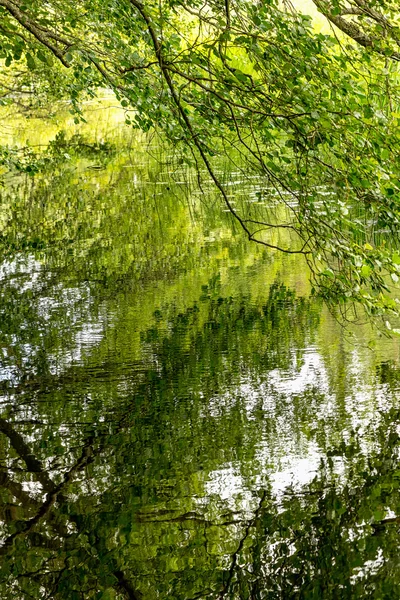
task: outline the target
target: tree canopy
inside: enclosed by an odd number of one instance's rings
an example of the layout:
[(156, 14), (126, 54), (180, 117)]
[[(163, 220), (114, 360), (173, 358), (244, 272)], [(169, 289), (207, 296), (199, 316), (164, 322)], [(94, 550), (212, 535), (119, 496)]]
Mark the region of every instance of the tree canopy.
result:
[[(314, 0), (314, 4), (333, 26), (328, 33), (315, 30), (310, 16), (301, 13), (289, 2), (266, 1), (255, 3), (240, 0), (192, 1), (86, 0), (74, 3), (0, 0), (0, 56), (6, 68), (1, 76), (2, 102), (16, 102), (33, 95), (35, 107), (68, 97), (77, 123), (83, 116), (80, 103), (87, 95), (94, 96), (99, 88), (111, 88), (126, 111), (126, 122), (143, 130), (159, 129), (164, 137), (182, 150), (182, 160), (214, 183), (225, 206), (250, 240), (274, 249), (303, 255), (309, 266), (314, 289), (328, 301), (339, 303), (346, 318), (354, 318), (354, 307), (360, 304), (372, 315), (385, 317), (388, 329), (392, 327), (386, 315), (397, 315), (399, 305), (390, 290), (399, 281), (400, 257), (398, 239), (400, 186), (398, 161), (399, 135), (399, 88), (400, 32), (395, 1), (355, 0)], [(232, 199), (228, 183), (218, 176), (222, 159), (249, 177), (256, 176), (263, 181), (258, 190), (258, 203)]]

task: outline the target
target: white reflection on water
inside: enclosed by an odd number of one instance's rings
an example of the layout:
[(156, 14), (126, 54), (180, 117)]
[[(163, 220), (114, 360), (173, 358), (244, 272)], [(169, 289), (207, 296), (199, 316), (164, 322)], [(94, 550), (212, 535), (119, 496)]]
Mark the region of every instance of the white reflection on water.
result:
[[(326, 448), (321, 448), (309, 432), (325, 421), (327, 436), (330, 428), (328, 423), (334, 421), (340, 411), (344, 412), (346, 426), (340, 431), (344, 439), (348, 438), (352, 429), (358, 429), (361, 433), (371, 426), (371, 416), (377, 408), (388, 410), (392, 400), (386, 386), (368, 378), (367, 374), (370, 367), (364, 360), (359, 349), (355, 347), (348, 357), (348, 376), (351, 380), (344, 400), (337, 397), (322, 355), (315, 345), (304, 350), (300, 365), (294, 352), (290, 369), (274, 369), (266, 373), (262, 380), (246, 375), (234, 389), (212, 399), (207, 412), (216, 418), (238, 402), (244, 407), (250, 420), (259, 418), (259, 410), (263, 411), (265, 418), (275, 423), (273, 437), (266, 427), (261, 439), (255, 440), (256, 449), (253, 464), (244, 468), (253, 472), (250, 477), (241, 475), (240, 463), (233, 461), (223, 467), (210, 472), (206, 486), (207, 494), (218, 496), (246, 512), (251, 506), (255, 507), (254, 490), (262, 489), (268, 483), (278, 499), (290, 487), (293, 491), (311, 482), (316, 475), (322, 459), (326, 457)], [(307, 420), (302, 424), (301, 413), (296, 415), (296, 396), (300, 403), (306, 403)], [(336, 458), (333, 463), (337, 475), (344, 475), (344, 464), (342, 458)], [(366, 451), (371, 443), (371, 436), (366, 436), (362, 443)], [(377, 416), (374, 426), (378, 426), (380, 420)]]

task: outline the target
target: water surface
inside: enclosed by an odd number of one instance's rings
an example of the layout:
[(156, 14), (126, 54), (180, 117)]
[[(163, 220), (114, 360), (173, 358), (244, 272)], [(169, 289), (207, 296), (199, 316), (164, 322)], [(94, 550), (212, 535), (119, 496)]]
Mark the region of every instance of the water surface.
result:
[[(394, 598), (399, 596), (398, 533), (399, 498), (398, 437), (399, 358), (397, 341), (382, 338), (366, 324), (344, 329), (317, 299), (310, 297), (306, 266), (301, 259), (267, 251), (250, 244), (221, 209), (218, 198), (204, 178), (203, 190), (177, 157), (122, 127), (118, 113), (101, 112), (107, 117), (92, 120), (80, 133), (109, 147), (84, 152), (82, 147), (50, 171), (8, 178), (1, 193), (0, 466), (1, 559), (0, 596), (5, 600), (99, 598), (187, 599), (202, 598)], [(232, 172), (222, 173), (238, 202), (261, 202), (257, 181)], [(47, 123), (47, 143), (66, 122)], [(17, 142), (27, 134), (22, 125), (13, 132)]]

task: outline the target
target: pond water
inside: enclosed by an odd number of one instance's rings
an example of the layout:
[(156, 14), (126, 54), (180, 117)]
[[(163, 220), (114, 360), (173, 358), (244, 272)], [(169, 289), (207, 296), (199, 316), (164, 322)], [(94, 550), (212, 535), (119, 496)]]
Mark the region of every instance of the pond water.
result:
[[(399, 598), (400, 470), (398, 464), (399, 342), (382, 337), (365, 323), (344, 329), (317, 298), (311, 298), (306, 267), (301, 258), (279, 254), (250, 244), (232, 222), (204, 176), (200, 191), (196, 178), (175, 155), (161, 150), (156, 140), (144, 140), (122, 126), (119, 114), (102, 110), (78, 131), (72, 150), (58, 143), (58, 161), (32, 178), (25, 175), (8, 178), (1, 192), (0, 465), (0, 597), (5, 600), (46, 599), (132, 599)], [(10, 134), (19, 143), (29, 134), (31, 143), (54, 138), (56, 132), (71, 124), (54, 120), (44, 125), (18, 124)], [(261, 203), (257, 181), (224, 171), (224, 181), (231, 184), (233, 200)]]

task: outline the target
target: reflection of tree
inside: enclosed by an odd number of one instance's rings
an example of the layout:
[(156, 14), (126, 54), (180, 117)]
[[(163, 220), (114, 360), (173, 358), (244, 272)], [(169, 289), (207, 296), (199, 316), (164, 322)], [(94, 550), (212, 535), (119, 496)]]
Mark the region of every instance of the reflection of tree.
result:
[[(127, 598), (174, 598), (263, 597), (267, 589), (265, 567), (270, 561), (283, 579), (296, 569), (287, 557), (287, 572), (280, 557), (269, 557), (266, 524), (292, 535), (289, 524), (280, 521), (276, 505), (268, 490), (251, 499), (252, 514), (244, 514), (240, 501), (230, 506), (206, 489), (208, 475), (234, 462), (246, 489), (251, 491), (254, 474), (264, 468), (256, 454), (257, 440), (271, 440), (272, 450), (283, 418), (299, 439), (310, 428), (324, 395), (311, 389), (288, 399), (272, 390), (277, 410), (272, 419), (260, 403), (249, 415), (238, 388), (243, 379), (266, 382), (274, 368), (293, 373), (302, 363), (305, 349), (314, 338), (321, 308), (274, 280), (280, 265), (276, 260), (266, 275), (262, 256), (252, 256), (252, 265), (267, 292), (255, 301), (250, 280), (244, 277), (242, 246), (221, 242), (204, 252), (195, 242), (189, 249), (190, 230), (181, 231), (182, 216), (171, 198), (163, 197), (163, 206), (153, 205), (129, 186), (120, 194), (121, 180), (115, 193), (116, 216), (102, 207), (104, 190), (93, 196), (87, 211), (80, 211), (78, 197), (72, 200), (71, 216), (61, 211), (70, 186), (69, 176), (61, 177), (47, 205), (40, 209), (39, 197), (44, 188), (39, 185), (31, 224), (24, 209), (8, 233), (16, 239), (19, 226), (27, 239), (44, 217), (49, 221), (49, 229), (42, 229), (45, 257), (33, 289), (24, 286), (30, 273), (3, 282), (3, 314), (2, 340), (15, 376), (1, 383), (6, 399), (0, 419), (0, 490), (3, 544), (0, 595), (5, 600), (22, 600), (43, 597), (56, 600), (99, 597), (116, 600)], [(104, 316), (112, 315), (97, 341), (82, 353), (78, 362), (62, 360), (76, 346), (77, 329)], [(233, 290), (220, 282), (217, 254), (226, 248), (232, 261), (231, 279), (239, 278)], [(168, 281), (154, 297), (159, 273), (166, 283), (171, 269), (190, 273), (181, 288)], [(92, 228), (90, 208), (102, 215), (97, 237), (85, 241)], [(162, 272), (171, 247), (183, 247), (169, 271)], [(57, 239), (51, 211), (62, 213), (64, 233)], [(307, 515), (311, 505), (293, 501), (294, 520)], [(71, 255), (59, 245), (65, 236), (74, 240), (78, 255)], [(132, 209), (127, 196), (135, 191), (136, 210), (128, 220), (119, 217)], [(51, 311), (41, 312), (42, 298), (56, 299)], [(193, 255), (207, 262), (206, 268), (192, 262)], [(141, 285), (156, 280), (147, 295)], [(153, 212), (163, 210), (157, 228)], [(56, 370), (51, 366), (55, 355), (61, 358)], [(78, 293), (87, 277), (93, 283)], [(246, 565), (252, 565), (253, 578), (247, 574)], [(128, 240), (132, 251), (122, 253)], [(303, 535), (304, 549), (311, 542)]]
[[(19, 383), (8, 390), (22, 406), (29, 406), (32, 421), (19, 422), (19, 415), (11, 410), (0, 421), (1, 435), (9, 444), (3, 446), (1, 475), (4, 523), (2, 597), (38, 598), (43, 588), (49, 598), (89, 598), (92, 590), (113, 589), (118, 597), (139, 598), (138, 586), (146, 597), (167, 597), (172, 593), (183, 598), (190, 587), (194, 596), (205, 589), (204, 580), (210, 577), (210, 594), (218, 590), (226, 559), (250, 526), (242, 517), (212, 501), (207, 510), (193, 504), (191, 485), (204, 495), (202, 479), (195, 483), (194, 477), (200, 465), (208, 470), (220, 465), (222, 451), (227, 458), (240, 438), (245, 444), (244, 457), (250, 458), (253, 452), (246, 424), (236, 410), (224, 416), (200, 418), (208, 398), (230, 387), (244, 369), (262, 370), (290, 364), (292, 344), (303, 346), (309, 325), (308, 304), (280, 285), (274, 284), (264, 306), (257, 307), (245, 298), (223, 298), (203, 289), (202, 309), (192, 307), (170, 320), (168, 328), (151, 327), (142, 336), (147, 353), (151, 346), (153, 359), (134, 377), (118, 373), (119, 363), (97, 364), (94, 370), (89, 356), (87, 366), (72, 366), (59, 375), (36, 377), (29, 385)], [(172, 556), (162, 537), (166, 535), (179, 542)], [(190, 572), (185, 565), (192, 554), (195, 558), (195, 570)], [(190, 403), (176, 404), (176, 397), (186, 397), (190, 392)], [(174, 560), (181, 577), (171, 581)], [(269, 349), (274, 343), (280, 349), (272, 360)], [(86, 397), (91, 397), (92, 406), (86, 406)], [(206, 445), (208, 454), (199, 459)], [(63, 401), (66, 392), (69, 399), (68, 405)]]
[[(271, 369), (291, 369), (294, 349), (301, 360), (301, 352), (318, 321), (318, 310), (280, 284), (273, 284), (265, 302), (257, 306), (249, 297), (224, 297), (213, 279), (194, 305), (164, 321), (160, 311), (154, 324), (142, 333), (142, 345), (149, 360), (141, 359), (127, 375), (125, 361), (107, 362), (106, 348), (96, 347), (80, 366), (71, 366), (59, 375), (37, 377), (31, 386), (19, 383), (12, 391), (14, 404), (29, 407), (32, 420), (22, 420), (9, 402), (0, 419), (2, 441), (0, 483), (3, 543), (0, 593), (3, 600), (91, 598), (102, 592), (104, 598), (248, 598), (338, 598), (369, 597), (395, 597), (396, 578), (397, 518), (400, 512), (396, 467), (397, 413), (387, 416), (374, 436), (377, 450), (366, 458), (357, 435), (330, 454), (341, 454), (346, 470), (341, 480), (335, 477), (333, 457), (329, 458), (311, 485), (287, 491), (279, 502), (267, 487), (252, 499), (252, 515), (227, 505), (216, 496), (208, 495), (206, 505), (195, 500), (205, 496), (206, 475), (238, 455), (243, 481), (252, 478), (255, 442), (271, 428), (270, 436), (278, 434), (261, 409), (249, 419), (239, 400), (216, 414), (209, 407), (210, 400), (233, 389), (245, 372), (267, 379)], [(308, 390), (292, 401), (303, 409), (292, 412), (293, 428), (306, 424), (312, 396)], [(120, 351), (130, 346), (130, 332), (121, 322)], [(386, 562), (375, 571), (368, 567), (381, 551)], [(382, 596), (373, 595), (373, 585)]]
[[(99, 575), (108, 564), (101, 561), (96, 544), (91, 544), (90, 561), (87, 560), (88, 549), (79, 543), (87, 534), (76, 518), (63, 510), (67, 502), (65, 494), (76, 475), (88, 466), (93, 459), (95, 438), (91, 436), (85, 439), (76, 459), (62, 475), (61, 481), (57, 484), (53, 481), (40, 460), (35, 457), (21, 435), (4, 419), (0, 419), (0, 431), (8, 437), (11, 445), (17, 456), (25, 462), (26, 468), (25, 474), (40, 482), (44, 499), (41, 503), (27, 492), (5, 472), (0, 473), (3, 492), (21, 501), (15, 514), (10, 509), (7, 521), (13, 532), (6, 537), (0, 549), (0, 555), (4, 560), (2, 583), (8, 585), (11, 595), (1, 597), (15, 597), (16, 592), (22, 598), (37, 598), (42, 588), (46, 589), (46, 598), (65, 597), (90, 597), (90, 589), (97, 590), (99, 586)], [(113, 561), (112, 568), (107, 569), (108, 587), (113, 587), (123, 597), (135, 600), (138, 596), (119, 564)], [(74, 590), (74, 572), (83, 569), (78, 578), (79, 586)], [(37, 568), (33, 571), (29, 571), (29, 566), (32, 562)], [(74, 552), (74, 544), (77, 540), (78, 553)], [(10, 507), (17, 508), (10, 497)], [(96, 566), (94, 577), (91, 569)], [(44, 532), (35, 530), (41, 526)], [(78, 554), (78, 561), (73, 554)]]
[(393, 598), (398, 596), (399, 576), (399, 550), (398, 529), (400, 509), (398, 458), (400, 439), (397, 431), (400, 413), (394, 410), (386, 414), (374, 435), (376, 447), (367, 457), (361, 449), (362, 438), (355, 432), (349, 442), (331, 451), (333, 456), (340, 456), (345, 465), (345, 473), (340, 477), (336, 474), (332, 456), (324, 462), (313, 482), (299, 490), (287, 489), (280, 503), (268, 496), (252, 525), (251, 540), (236, 559), (234, 574), (230, 573), (229, 586), (220, 597), (227, 598), (297, 598)]
[[(178, 592), (177, 597), (210, 598), (347, 598), (395, 598), (398, 587), (398, 526), (400, 510), (399, 476), (397, 455), (400, 439), (397, 430), (400, 414), (393, 411), (385, 416), (374, 435), (377, 442), (376, 450), (366, 457), (360, 446), (361, 440), (355, 432), (350, 442), (332, 451), (332, 456), (339, 455), (345, 460), (345, 472), (340, 478), (336, 475), (332, 458), (328, 458), (311, 484), (300, 489), (287, 489), (280, 503), (266, 490), (261, 492), (254, 514), (248, 521), (232, 520), (219, 523), (219, 529), (235, 524), (238, 541), (226, 568), (213, 573), (211, 581), (203, 582), (204, 572), (196, 566), (197, 585), (202, 591), (190, 596)], [(9, 501), (4, 513), (13, 532), (2, 546), (2, 598), (90, 598), (97, 590), (114, 589), (115, 595), (108, 597), (133, 599), (142, 597), (130, 580), (134, 574), (125, 554), (107, 549), (107, 539), (102, 535), (112, 535), (112, 530), (88, 529), (87, 524), (98, 524), (105, 506), (99, 506), (95, 521), (85, 519), (68, 508), (68, 486), (102, 452), (102, 442), (94, 436), (86, 438), (75, 459), (58, 484), (52, 481), (41, 460), (33, 456), (28, 445), (8, 422), (2, 419), (1, 429), (27, 467), (25, 474), (40, 482), (45, 499), (42, 503), (25, 491), (21, 495), (21, 486), (1, 471), (3, 505), (7, 494), (21, 500), (19, 505)], [(198, 537), (211, 546), (218, 524), (210, 522), (196, 524)], [(196, 521), (194, 512), (169, 519), (171, 528), (176, 521), (190, 532), (190, 523)], [(174, 588), (169, 586), (167, 573), (161, 573), (159, 578), (167, 577), (164, 587), (159, 584), (157, 595), (145, 593), (145, 597), (168, 597)], [(158, 523), (168, 522), (168, 511), (163, 515), (152, 515)], [(386, 517), (390, 510), (396, 517)], [(211, 576), (210, 565), (206, 573)]]

